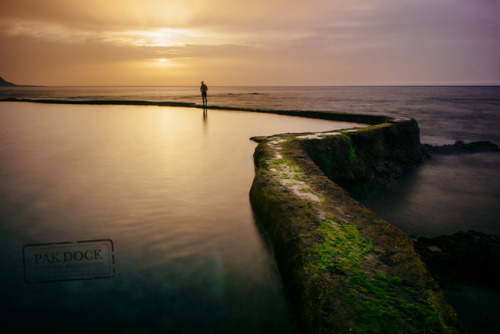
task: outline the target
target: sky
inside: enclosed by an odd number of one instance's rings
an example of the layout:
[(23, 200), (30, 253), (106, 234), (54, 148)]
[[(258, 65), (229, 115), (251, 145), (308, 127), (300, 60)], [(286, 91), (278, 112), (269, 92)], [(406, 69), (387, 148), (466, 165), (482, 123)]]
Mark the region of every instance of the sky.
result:
[(89, 86), (197, 86), (202, 79), (210, 85), (224, 86), (275, 85), (500, 85), (500, 0), (229, 0), (0, 0), (0, 76), (15, 84)]

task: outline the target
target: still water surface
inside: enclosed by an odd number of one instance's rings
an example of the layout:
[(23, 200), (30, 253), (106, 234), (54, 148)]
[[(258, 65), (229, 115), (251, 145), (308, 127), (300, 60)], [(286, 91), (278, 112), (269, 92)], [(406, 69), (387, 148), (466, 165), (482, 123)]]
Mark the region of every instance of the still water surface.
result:
[(478, 230), (484, 233), (500, 234), (500, 226), (498, 218), (500, 214), (500, 184), (499, 180), (500, 160), (500, 153), (488, 153), (440, 155), (436, 154), (422, 164), (406, 172), (398, 181), (393, 183), (386, 188), (363, 194), (357, 193), (354, 197), (373, 210), (383, 218), (412, 236), (420, 236), (433, 237), (440, 235), (451, 235), (459, 231)]
[[(201, 109), (124, 106), (76, 106), (2, 102), (0, 106), (0, 218), (2, 302), (10, 307), (5, 315), (9, 325), (28, 330), (44, 328), (87, 332), (91, 330), (107, 331), (150, 332), (163, 331), (193, 333), (248, 332), (295, 332), (296, 328), (285, 301), (281, 282), (273, 261), (253, 220), (248, 194), (254, 174), (252, 155), (256, 145), (249, 137), (286, 132), (321, 131), (353, 126), (353, 124), (246, 112), (210, 111), (205, 118)], [(24, 282), (22, 247), (27, 244), (85, 240), (110, 239), (114, 242), (116, 276), (110, 279), (29, 284)]]
[[(320, 110), (411, 117), (417, 120), (421, 130), (421, 139), (423, 143), (438, 145), (453, 143), (457, 140), (471, 141), (486, 140), (500, 144), (500, 87), (424, 87), (218, 87), (210, 86), (209, 104), (235, 107), (275, 109)], [(487, 153), (469, 155), (447, 156), (435, 156), (405, 175), (401, 181), (374, 194), (362, 194), (361, 201), (393, 224), (412, 235), (435, 236), (441, 234), (452, 234), (462, 230), (471, 229), (487, 233), (500, 233), (499, 217), (500, 213), (500, 155)], [(120, 100), (201, 102), (198, 86), (192, 87), (9, 87), (0, 89), (0, 98), (31, 98), (73, 100)], [(498, 319), (493, 311), (485, 320), (484, 309), (498, 310), (500, 303), (498, 296), (490, 292), (480, 293), (475, 289), (461, 293), (454, 292), (454, 305), (466, 322), (471, 333), (486, 333), (485, 328), (496, 330)], [(29, 214), (15, 208), (27, 209), (21, 202), (30, 201), (28, 197), (7, 205), (0, 197), (0, 215), (11, 211), (17, 216)], [(475, 323), (480, 323), (481, 327), (473, 328)], [(36, 197), (33, 192), (28, 192), (29, 196)], [(289, 132), (287, 120), (286, 129), (281, 131)], [(244, 144), (253, 145), (244, 139)], [(494, 303), (487, 302), (495, 297)], [(74, 219), (72, 213), (67, 219)], [(251, 135), (259, 134), (262, 129)]]

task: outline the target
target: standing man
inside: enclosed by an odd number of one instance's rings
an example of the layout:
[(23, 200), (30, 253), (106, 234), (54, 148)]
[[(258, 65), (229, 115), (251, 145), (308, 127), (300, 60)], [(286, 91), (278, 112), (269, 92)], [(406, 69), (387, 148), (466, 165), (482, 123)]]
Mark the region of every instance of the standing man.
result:
[(203, 105), (206, 106), (207, 104), (207, 92), (208, 88), (207, 85), (204, 84), (204, 80), (203, 82), (202, 80), (200, 90), (202, 95)]

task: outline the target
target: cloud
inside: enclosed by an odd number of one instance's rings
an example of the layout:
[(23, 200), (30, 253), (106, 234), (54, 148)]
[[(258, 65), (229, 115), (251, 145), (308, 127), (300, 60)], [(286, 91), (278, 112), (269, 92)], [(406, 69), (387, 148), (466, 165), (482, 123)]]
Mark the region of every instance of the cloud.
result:
[[(300, 72), (296, 80), (307, 77), (307, 82), (314, 82), (313, 74), (322, 85), (335, 77), (339, 82), (355, 77), (364, 82), (395, 80), (399, 77), (408, 82), (426, 73), (429, 81), (446, 80), (457, 66), (465, 82), (473, 71), (471, 63), (482, 62), (481, 73), (499, 73), (499, 64), (495, 57), (500, 47), (500, 2), (491, 0), (379, 0), (359, 2), (344, 0), (252, 0), (213, 0), (209, 1), (189, 0), (89, 0), (85, 1), (67, 0), (18, 0), (2, 2), (0, 16), (0, 32), (3, 53), (0, 57), (0, 72), (20, 65), (20, 60), (34, 57), (23, 50), (30, 50), (46, 62), (44, 67), (41, 61), (38, 71), (49, 67), (56, 71), (56, 63), (73, 63), (78, 69), (104, 62), (122, 72), (124, 61), (137, 67), (154, 65), (153, 59), (166, 58), (172, 74), (174, 66), (185, 71), (205, 71), (198, 63), (225, 68), (235, 73), (231, 78), (250, 76), (248, 68), (256, 72), (254, 76), (281, 82), (292, 71)], [(464, 62), (447, 62), (451, 56)], [(219, 71), (218, 77), (229, 76)]]
[(324, 43), (358, 43), (428, 39), (493, 38), (492, 29), (498, 31), (500, 24), (493, 13), (500, 8), (493, 0), (479, 0), (473, 4), (464, 0), (432, 0), (409, 1), (381, 0), (360, 4), (342, 0), (289, 1), (277, 0), (273, 1), (263, 0), (244, 1), (240, 0), (185, 1), (177, 0), (164, 1), (156, 0), (115, 0), (99, 1), (51, 0), (41, 1), (18, 0), (5, 2), (0, 19), (4, 33), (71, 42), (83, 42), (89, 40), (96, 40), (149, 47), (193, 44), (202, 45), (231, 44), (269, 46), (309, 39), (323, 39)]
[(190, 11), (193, 1), (173, 0), (166, 1), (160, 0), (108, 0), (104, 1), (98, 0), (47, 0), (41, 1), (33, 0), (2, 1), (2, 11), (1, 16), (19, 20), (24, 20), (40, 22), (57, 22), (64, 25), (71, 25), (75, 27), (83, 27), (87, 29), (107, 29), (111, 27), (150, 26), (161, 26), (167, 22), (171, 27), (183, 21)]

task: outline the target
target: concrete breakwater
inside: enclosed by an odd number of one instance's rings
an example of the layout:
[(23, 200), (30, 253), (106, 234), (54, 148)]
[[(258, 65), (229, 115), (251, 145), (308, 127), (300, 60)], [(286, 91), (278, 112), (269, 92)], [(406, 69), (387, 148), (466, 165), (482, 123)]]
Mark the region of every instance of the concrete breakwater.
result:
[[(386, 182), (398, 175), (405, 169), (422, 161), (418, 124), (412, 119), (396, 119), (386, 118), (379, 123), (361, 128), (318, 133), (289, 134), (252, 138), (259, 142), (254, 155), (256, 173), (250, 193), (251, 204), (258, 222), (270, 243), (284, 282), (291, 305), (297, 316), (301, 331), (305, 333), (465, 333), (463, 325), (414, 249), (412, 241), (405, 233), (391, 225), (350, 197), (345, 188), (353, 189), (375, 183)], [(362, 122), (357, 114), (355, 121)]]

